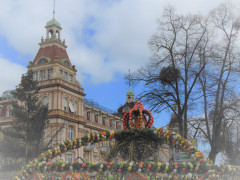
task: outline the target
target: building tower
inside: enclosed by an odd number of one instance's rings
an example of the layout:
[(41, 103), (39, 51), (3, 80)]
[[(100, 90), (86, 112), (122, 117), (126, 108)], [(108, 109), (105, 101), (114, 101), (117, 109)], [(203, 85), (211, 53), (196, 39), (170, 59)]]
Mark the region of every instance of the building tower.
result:
[(132, 91), (130, 87), (129, 88), (126, 94), (126, 102), (131, 103), (131, 102), (135, 102), (134, 92)]
[[(107, 112), (102, 108), (95, 107), (84, 102), (84, 90), (76, 78), (77, 71), (75, 67), (71, 62), (67, 54), (65, 40), (61, 40), (61, 34), (62, 28), (60, 23), (54, 18), (52, 20), (48, 21), (45, 27), (46, 31), (46, 37), (41, 39), (39, 45), (40, 47), (33, 61), (29, 61), (28, 69), (33, 71), (33, 79), (39, 82), (38, 85), (40, 89), (38, 96), (40, 102), (44, 105), (48, 105), (49, 111), (48, 118), (49, 122), (48, 126), (45, 130), (44, 144), (45, 148), (53, 147), (67, 139), (72, 139), (83, 136), (90, 133), (99, 133), (103, 131), (108, 131), (122, 129), (122, 124), (119, 117), (114, 115), (110, 112)], [(99, 161), (105, 157), (105, 155), (109, 150), (109, 142), (106, 142), (92, 146), (88, 146), (73, 150), (61, 156), (62, 159), (66, 161), (73, 161), (78, 158), (90, 161)], [(10, 112), (11, 106), (10, 102), (14, 100), (5, 98), (3, 93), (3, 97), (0, 97), (0, 128), (9, 127), (14, 119)], [(0, 140), (3, 138), (0, 133)]]
[[(28, 64), (28, 69), (33, 71), (33, 79), (39, 81), (40, 92), (38, 98), (44, 105), (48, 105), (50, 111), (49, 116), (49, 124), (45, 133), (48, 137), (46, 141), (48, 146), (53, 146), (63, 141), (67, 138), (73, 138), (81, 135), (81, 129), (84, 129), (83, 108), (84, 97), (85, 95), (82, 88), (76, 78), (76, 71), (75, 66), (71, 63), (66, 50), (65, 40), (61, 41), (61, 26), (59, 22), (53, 18), (52, 20), (48, 21), (45, 27), (46, 29), (46, 39), (41, 38), (40, 47), (33, 61)], [(68, 154), (66, 158), (69, 161), (78, 156), (83, 156), (82, 152), (73, 152)]]
[(130, 86), (126, 94), (126, 103), (122, 106), (118, 108), (118, 111), (115, 115), (121, 118), (122, 118), (125, 113), (134, 107), (135, 103), (135, 98), (134, 93), (131, 89)]

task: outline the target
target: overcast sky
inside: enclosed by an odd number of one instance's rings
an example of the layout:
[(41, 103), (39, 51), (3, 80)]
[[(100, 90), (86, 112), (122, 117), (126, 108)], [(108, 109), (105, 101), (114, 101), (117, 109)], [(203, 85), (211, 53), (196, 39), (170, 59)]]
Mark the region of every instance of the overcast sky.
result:
[[(177, 12), (183, 14), (190, 13), (198, 13), (205, 14), (211, 9), (216, 7), (224, 0), (94, 0), (56, 0), (56, 10), (55, 19), (60, 22), (63, 29), (61, 37), (66, 40), (68, 54), (72, 63), (77, 66), (77, 78), (85, 89), (85, 92), (89, 98), (94, 98), (101, 104), (114, 110), (121, 104), (125, 103), (125, 94), (128, 88), (127, 84), (123, 82), (123, 74), (128, 72), (129, 67), (132, 72), (149, 61), (150, 53), (147, 43), (151, 35), (155, 32), (157, 27), (156, 20), (161, 17), (164, 7), (171, 5), (175, 6)], [(39, 43), (42, 36), (45, 38), (45, 26), (47, 21), (52, 19), (53, 4), (53, 0), (0, 0), (0, 95), (4, 90), (13, 89), (20, 81), (21, 74), (26, 73), (28, 62), (34, 59), (39, 47)], [(240, 0), (231, 1), (238, 6), (240, 5)]]

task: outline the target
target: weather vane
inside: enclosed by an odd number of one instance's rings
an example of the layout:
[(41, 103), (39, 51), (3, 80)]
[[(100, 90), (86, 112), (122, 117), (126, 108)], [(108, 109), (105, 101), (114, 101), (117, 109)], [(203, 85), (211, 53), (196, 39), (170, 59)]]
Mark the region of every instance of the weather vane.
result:
[(130, 71), (130, 67), (129, 69), (129, 89), (131, 86), (131, 80)]
[(54, 0), (53, 5), (53, 19), (55, 19), (55, 0)]

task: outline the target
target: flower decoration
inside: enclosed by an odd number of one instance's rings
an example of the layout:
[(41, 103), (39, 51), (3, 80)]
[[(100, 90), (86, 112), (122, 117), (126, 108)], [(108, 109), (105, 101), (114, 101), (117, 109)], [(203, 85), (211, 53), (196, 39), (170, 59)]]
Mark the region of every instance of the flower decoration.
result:
[(151, 128), (153, 124), (154, 120), (154, 119), (150, 111), (143, 108), (143, 104), (140, 102), (136, 102), (135, 106), (129, 111), (125, 113), (122, 120), (124, 129), (128, 129), (141, 128), (139, 129), (146, 128)]
[[(100, 177), (103, 179), (126, 179), (130, 180), (135, 178), (147, 180), (148, 179), (172, 179), (176, 180), (185, 179), (201, 180), (208, 179), (239, 179), (240, 175), (240, 167), (228, 165), (216, 166), (212, 166), (212, 162), (205, 157), (203, 153), (198, 150), (189, 140), (185, 139), (178, 134), (167, 129), (159, 128), (150, 128), (153, 122), (153, 118), (150, 112), (144, 109), (141, 102), (137, 102), (133, 109), (126, 113), (123, 118), (123, 123), (125, 130), (114, 132), (105, 131), (98, 133), (91, 133), (75, 139), (68, 139), (54, 147), (43, 153), (21, 169), (15, 178), (17, 180), (40, 179), (44, 180), (61, 179), (81, 179), (87, 179), (92, 176)], [(146, 160), (138, 162), (131, 161), (121, 162), (110, 161), (97, 163), (95, 162), (80, 162), (76, 161), (72, 162), (65, 162), (60, 159), (63, 154), (69, 151), (98, 142), (115, 140), (117, 142), (130, 137), (133, 138), (146, 137), (150, 141), (149, 139), (154, 140), (155, 143), (166, 144), (182, 151), (190, 158), (190, 162), (173, 162), (169, 163), (155, 162)], [(63, 175), (62, 172), (69, 172)]]

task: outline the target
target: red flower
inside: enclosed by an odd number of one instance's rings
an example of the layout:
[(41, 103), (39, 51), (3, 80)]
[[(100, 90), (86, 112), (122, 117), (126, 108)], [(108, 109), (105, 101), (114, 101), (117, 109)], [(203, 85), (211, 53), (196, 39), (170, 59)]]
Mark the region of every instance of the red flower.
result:
[(83, 163), (82, 165), (83, 169), (86, 165), (86, 163)]

